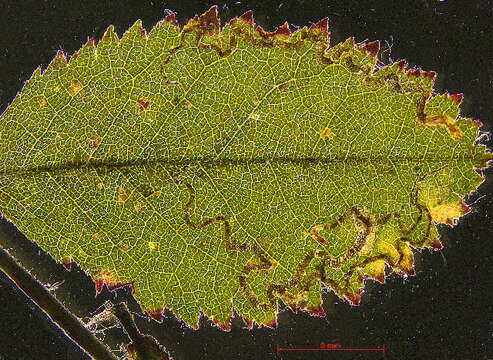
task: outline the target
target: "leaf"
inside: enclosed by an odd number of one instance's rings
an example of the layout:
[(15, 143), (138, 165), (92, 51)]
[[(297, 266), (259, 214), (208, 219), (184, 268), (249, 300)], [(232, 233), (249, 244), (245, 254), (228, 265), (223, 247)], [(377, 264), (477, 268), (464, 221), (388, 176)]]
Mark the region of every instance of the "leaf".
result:
[(99, 291), (104, 284), (111, 288), (131, 283), (141, 306), (156, 316), (165, 306), (191, 326), (197, 326), (199, 310), (227, 329), (233, 308), (249, 322), (275, 326), (278, 298), (291, 307), (322, 315), (321, 294), (324, 287), (357, 305), (367, 277), (384, 281), (386, 268), (409, 275), (413, 274), (413, 248), (441, 248), (435, 223), (453, 224), (468, 211), (460, 197), (474, 190), (483, 179), (474, 170), (485, 166), (491, 155), (475, 143), (479, 123), (459, 116), (460, 95), (438, 95), (433, 92), (435, 73), (409, 69), (403, 61), (386, 66), (377, 66), (378, 42), (355, 44), (353, 38), (328, 49), (327, 19), (291, 34), (287, 24), (270, 34), (254, 26), (251, 11), (220, 28), (215, 6), (180, 29), (172, 14), (146, 34), (138, 20), (119, 40), (111, 26), (97, 45), (91, 39), (67, 61), (60, 51), (44, 72), (38, 68), (0, 119), (0, 212), (60, 262), (76, 262), (94, 278)]

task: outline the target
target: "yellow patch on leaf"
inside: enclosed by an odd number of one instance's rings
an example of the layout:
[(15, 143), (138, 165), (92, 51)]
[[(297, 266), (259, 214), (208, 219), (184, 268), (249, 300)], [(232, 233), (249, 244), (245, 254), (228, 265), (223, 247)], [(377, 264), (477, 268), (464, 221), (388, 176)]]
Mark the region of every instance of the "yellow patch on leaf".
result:
[(75, 96), (76, 95), (81, 91), (83, 87), (81, 83), (79, 81), (75, 81), (73, 82), (72, 82), (68, 89), (68, 91), (71, 96)]
[(122, 241), (119, 241), (119, 244), (118, 242), (117, 246), (121, 251), (126, 253), (127, 251), (128, 253), (129, 248), (127, 244)]
[(434, 206), (428, 208), (428, 209), (433, 220), (438, 223), (453, 225), (455, 220), (456, 220), (469, 212), (469, 210), (466, 206), (461, 203), (449, 203), (445, 204), (444, 203)]
[(372, 278), (382, 283), (385, 281), (385, 262), (382, 258), (378, 260), (374, 261), (367, 264), (364, 268), (364, 273), (371, 277)]
[(123, 203), (128, 199), (128, 196), (125, 189), (120, 187), (119, 192), (118, 202)]
[(376, 237), (375, 235), (375, 231), (370, 231), (367, 236), (365, 243), (365, 245), (361, 248), (360, 253), (360, 255), (366, 255), (370, 253), (373, 249), (375, 242)]
[(398, 267), (399, 270), (408, 275), (415, 275), (414, 266), (414, 257), (412, 251), (410, 247), (407, 243), (401, 243), (399, 247), (402, 256), (399, 262)]
[(334, 135), (331, 130), (327, 127), (323, 128), (319, 131), (319, 132), (321, 139), (326, 140), (324, 139), (329, 139), (333, 138)]
[(379, 243), (378, 241), (378, 246), (379, 252), (391, 259), (393, 263), (394, 264), (398, 262), (400, 258), (400, 254), (396, 248), (392, 245), (384, 241), (380, 241)]
[(442, 115), (428, 115), (425, 120), (424, 125), (431, 126), (440, 126), (444, 127), (452, 138), (456, 140), (460, 140), (462, 136), (461, 130), (457, 127), (456, 122), (449, 116), (444, 114)]

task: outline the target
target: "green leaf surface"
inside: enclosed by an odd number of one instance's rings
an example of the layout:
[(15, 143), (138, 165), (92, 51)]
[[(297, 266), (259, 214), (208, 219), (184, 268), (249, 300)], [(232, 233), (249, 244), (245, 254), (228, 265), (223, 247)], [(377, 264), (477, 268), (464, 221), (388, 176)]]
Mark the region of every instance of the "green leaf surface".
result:
[(250, 12), (220, 28), (215, 6), (180, 29), (171, 14), (148, 34), (137, 21), (119, 40), (111, 25), (97, 45), (91, 39), (67, 61), (60, 51), (44, 72), (38, 68), (0, 118), (0, 212), (59, 262), (76, 262), (95, 279), (97, 289), (131, 283), (140, 306), (154, 315), (166, 306), (190, 326), (197, 326), (200, 310), (225, 329), (234, 309), (249, 322), (274, 326), (280, 298), (286, 305), (322, 315), (321, 296), (324, 287), (357, 305), (366, 279), (385, 280), (385, 270), (414, 275), (412, 249), (441, 248), (435, 223), (453, 224), (469, 211), (460, 198), (474, 190), (483, 180), (475, 171), (492, 158), (483, 146), (475, 145), (479, 123), (459, 116), (460, 95), (433, 93), (435, 73), (405, 68), (405, 61), (383, 66), (377, 65), (378, 42), (355, 44), (353, 38), (330, 48), (326, 20), (290, 34), (287, 24), (270, 34), (255, 26)]

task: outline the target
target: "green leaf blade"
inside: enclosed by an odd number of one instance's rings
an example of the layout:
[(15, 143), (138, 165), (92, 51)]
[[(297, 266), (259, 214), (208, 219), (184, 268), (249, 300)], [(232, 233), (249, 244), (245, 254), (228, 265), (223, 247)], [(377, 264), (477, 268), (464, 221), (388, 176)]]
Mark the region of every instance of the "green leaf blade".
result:
[(291, 307), (321, 314), (321, 285), (357, 304), (366, 278), (385, 279), (385, 264), (400, 273), (414, 274), (412, 248), (440, 247), (435, 223), (452, 223), (468, 211), (459, 196), (473, 191), (482, 180), (473, 169), (485, 166), (489, 156), (481, 146), (474, 146), (478, 125), (459, 116), (459, 106), (450, 95), (433, 95), (433, 79), (404, 72), (398, 64), (376, 69), (376, 58), (350, 39), (325, 51), (329, 41), (319, 28), (305, 28), (288, 37), (281, 34), (264, 37), (243, 20), (236, 20), (219, 30), (212, 10), (190, 21), (182, 30), (168, 22), (159, 22), (148, 35), (138, 20), (119, 40), (111, 26), (96, 47), (90, 40), (68, 63), (61, 52), (41, 75), (39, 68), (0, 118), (0, 212), (59, 261), (74, 260), (94, 278), (109, 286), (132, 282), (137, 300), (145, 310), (162, 309), (163, 302), (190, 326), (198, 325), (199, 310), (226, 329), (233, 309), (250, 321), (273, 326), (277, 312), (277, 298)]

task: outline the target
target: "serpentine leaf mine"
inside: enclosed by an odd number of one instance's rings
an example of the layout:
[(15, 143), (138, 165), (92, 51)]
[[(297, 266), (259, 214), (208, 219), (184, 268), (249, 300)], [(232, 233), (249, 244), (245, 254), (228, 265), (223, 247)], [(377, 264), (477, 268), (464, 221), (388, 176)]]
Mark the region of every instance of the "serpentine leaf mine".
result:
[(484, 180), (478, 173), (492, 157), (477, 141), (479, 123), (459, 115), (462, 95), (434, 93), (435, 72), (407, 68), (405, 60), (384, 66), (377, 65), (379, 42), (355, 43), (354, 38), (330, 47), (327, 18), (292, 33), (287, 23), (270, 33), (255, 25), (251, 11), (221, 26), (215, 6), (180, 28), (172, 13), (147, 33), (138, 21), (119, 39), (111, 25), (98, 43), (91, 39), (68, 60), (60, 50), (44, 72), (38, 67), (0, 118), (0, 212), (55, 259), (66, 264), (74, 262), (93, 277), (98, 290), (131, 284), (140, 306), (158, 319), (165, 306), (190, 326), (197, 327), (200, 311), (226, 330), (234, 309), (249, 323), (275, 327), (280, 298), (287, 306), (323, 316), (321, 293), (325, 288), (355, 305), (359, 302), (366, 280), (384, 281), (388, 271), (414, 275), (413, 250), (426, 248), (441, 249), (436, 223), (453, 224), (469, 210), (461, 200)]

